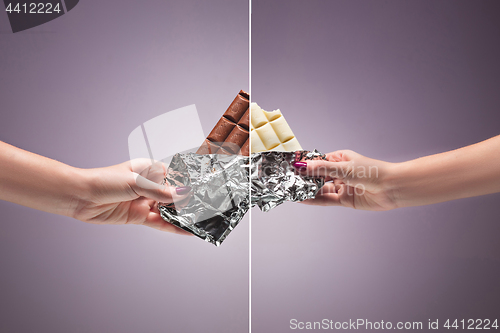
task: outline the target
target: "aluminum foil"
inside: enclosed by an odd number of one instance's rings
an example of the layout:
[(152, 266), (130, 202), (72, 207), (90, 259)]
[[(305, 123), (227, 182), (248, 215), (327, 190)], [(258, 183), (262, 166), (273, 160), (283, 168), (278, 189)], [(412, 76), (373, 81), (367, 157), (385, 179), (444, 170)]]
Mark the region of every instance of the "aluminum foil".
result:
[[(252, 154), (251, 158), (235, 155), (231, 156), (215, 154), (200, 155), (192, 153), (186, 154), (177, 154), (173, 157), (164, 179), (163, 184), (175, 186), (188, 186), (192, 188), (191, 195), (182, 201), (168, 204), (159, 203), (158, 207), (163, 219), (215, 245), (219, 246), (245, 215), (251, 205), (257, 205), (262, 211), (266, 212), (286, 201), (301, 201), (313, 198), (324, 184), (324, 178), (303, 177), (293, 166), (293, 162), (317, 159), (325, 159), (325, 155), (315, 151), (278, 152), (265, 152)], [(251, 174), (251, 196), (249, 196), (250, 178)], [(251, 171), (249, 165), (251, 159)]]
[(318, 159), (326, 159), (325, 155), (315, 150), (313, 151), (279, 152), (265, 152), (252, 154), (251, 159), (251, 200), (252, 206), (257, 205), (262, 211), (266, 212), (286, 201), (292, 201), (296, 202), (314, 198), (318, 191), (324, 184), (324, 178), (318, 178), (302, 176), (293, 166), (293, 162)]
[(233, 155), (232, 156), (215, 154), (200, 155), (191, 153), (187, 154), (176, 154), (173, 158), (168, 169), (163, 183), (175, 186), (192, 186), (191, 196), (184, 201), (168, 204), (159, 203), (158, 207), (163, 219), (215, 245), (219, 246), (240, 221), (248, 210), (250, 201), (249, 196), (248, 157)]

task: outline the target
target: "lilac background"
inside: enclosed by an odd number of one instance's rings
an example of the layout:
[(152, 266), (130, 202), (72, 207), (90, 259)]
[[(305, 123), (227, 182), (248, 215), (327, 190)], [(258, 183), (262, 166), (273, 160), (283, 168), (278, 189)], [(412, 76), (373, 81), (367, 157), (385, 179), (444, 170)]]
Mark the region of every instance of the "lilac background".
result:
[[(196, 104), (205, 131), (209, 131), (240, 89), (248, 89), (248, 2), (231, 0), (201, 1), (188, 0), (176, 1), (84, 0), (64, 16), (41, 26), (15, 34), (11, 33), (5, 12), (0, 12), (0, 139), (25, 149), (83, 168), (106, 166), (126, 161), (128, 157), (127, 137), (135, 127), (160, 114), (190, 104)], [(182, 237), (139, 226), (98, 226), (40, 212), (0, 201), (0, 332), (242, 332), (248, 328), (248, 217), (244, 220), (219, 249), (194, 237)]]
[[(265, 109), (281, 109), (303, 147), (327, 152), (339, 149), (351, 149), (371, 157), (396, 162), (453, 149), (500, 134), (500, 4), (496, 1), (383, 1), (253, 0), (252, 17), (252, 98)], [(288, 332), (291, 318), (301, 321), (318, 321), (325, 318), (341, 321), (360, 318), (375, 321), (419, 321), (455, 319), (499, 318), (500, 298), (499, 194), (421, 207), (385, 212), (368, 212), (337, 208), (286, 204), (265, 214), (254, 209), (252, 215), (252, 325), (255, 332)]]

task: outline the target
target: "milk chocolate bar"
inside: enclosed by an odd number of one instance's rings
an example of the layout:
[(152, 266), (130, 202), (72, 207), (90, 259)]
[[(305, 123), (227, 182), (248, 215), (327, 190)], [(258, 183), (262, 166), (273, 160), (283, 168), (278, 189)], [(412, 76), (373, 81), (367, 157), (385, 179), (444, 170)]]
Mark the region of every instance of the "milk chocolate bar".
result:
[(223, 115), (219, 120), (208, 136), (198, 150), (196, 154), (228, 154), (226, 155), (239, 154), (249, 157), (249, 127), (250, 121), (249, 112), (249, 94), (241, 90)]
[(285, 119), (280, 110), (270, 111), (272, 112), (265, 111), (259, 107), (256, 103), (251, 103), (251, 129), (252, 153), (255, 153), (265, 151), (292, 151), (303, 150)]

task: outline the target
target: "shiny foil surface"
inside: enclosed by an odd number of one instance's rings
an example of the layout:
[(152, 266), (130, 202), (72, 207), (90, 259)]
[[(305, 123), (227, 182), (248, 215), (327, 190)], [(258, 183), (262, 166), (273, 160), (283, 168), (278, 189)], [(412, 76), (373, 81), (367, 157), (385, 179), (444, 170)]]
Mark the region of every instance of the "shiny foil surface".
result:
[(190, 153), (188, 154), (176, 154), (173, 158), (165, 176), (164, 184), (175, 186), (188, 186), (192, 187), (191, 195), (183, 201), (167, 204), (158, 203), (158, 207), (163, 219), (215, 245), (219, 246), (240, 221), (249, 209), (249, 196), (248, 157), (236, 155), (209, 154), (203, 155)]
[(324, 184), (324, 178), (307, 177), (300, 175), (293, 166), (294, 162), (318, 159), (326, 159), (324, 154), (316, 150), (312, 151), (278, 152), (264, 152), (252, 154), (251, 159), (251, 200), (252, 206), (257, 205), (262, 211), (266, 212), (286, 201), (292, 201), (296, 202), (314, 198), (318, 191)]
[[(317, 159), (325, 159), (325, 155), (315, 150), (313, 151), (280, 152), (264, 152), (252, 154), (251, 158), (238, 155), (206, 154), (176, 154), (173, 158), (167, 171), (163, 184), (179, 187), (184, 186), (189, 186), (193, 189), (188, 197), (181, 201), (168, 204), (159, 203), (158, 207), (162, 217), (166, 221), (191, 233), (217, 246), (221, 244), (231, 231), (236, 227), (248, 210), (251, 202), (252, 206), (257, 205), (262, 211), (266, 212), (286, 201), (301, 201), (313, 198), (324, 184), (324, 179), (302, 176), (293, 166), (293, 162)], [(251, 169), (251, 197), (249, 193), (249, 169)], [(248, 166), (251, 159), (251, 167)]]

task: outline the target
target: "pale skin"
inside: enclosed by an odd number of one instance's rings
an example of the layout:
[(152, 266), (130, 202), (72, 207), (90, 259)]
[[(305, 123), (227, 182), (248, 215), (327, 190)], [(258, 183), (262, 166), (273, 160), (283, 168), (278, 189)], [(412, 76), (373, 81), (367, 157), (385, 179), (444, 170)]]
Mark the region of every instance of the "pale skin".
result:
[(300, 172), (304, 174), (325, 176), (327, 182), (315, 199), (307, 200), (304, 204), (330, 206), (341, 206), (364, 210), (382, 211), (403, 207), (427, 205), (452, 200), (500, 192), (500, 135), (482, 142), (451, 151), (424, 157), (400, 163), (391, 163), (369, 158), (349, 150), (344, 150), (328, 153), (326, 161), (307, 161), (307, 167), (300, 167)]
[(142, 225), (169, 232), (186, 235), (191, 234), (166, 222), (161, 217), (156, 206), (157, 202), (180, 202), (189, 196), (189, 192), (179, 195), (174, 187), (162, 186), (152, 182), (140, 176), (146, 172), (163, 174), (163, 170), (152, 170), (150, 160), (136, 160), (104, 168), (88, 169), (75, 168), (60, 162), (35, 154), (26, 151), (0, 141), (0, 199), (47, 212), (71, 217), (85, 222), (99, 224), (129, 224)]
[[(179, 194), (174, 187), (161, 186), (148, 180), (163, 175), (165, 169), (151, 167), (151, 160), (136, 160), (105, 168), (79, 169), (51, 159), (25, 151), (0, 141), (0, 199), (51, 213), (67, 216), (89, 223), (104, 224), (135, 224), (148, 226), (164, 231), (187, 235), (188, 233), (164, 221), (159, 214), (156, 203), (185, 202), (191, 193)], [(482, 142), (455, 150), (400, 163), (391, 163), (369, 158), (348, 150), (344, 150), (328, 153), (326, 161), (307, 161), (307, 167), (299, 171), (304, 174), (325, 177), (327, 182), (315, 199), (304, 201), (307, 205), (342, 206), (366, 210), (388, 210), (401, 207), (416, 206), (500, 192), (500, 135)], [(149, 173), (146, 178), (140, 177), (145, 172)]]

